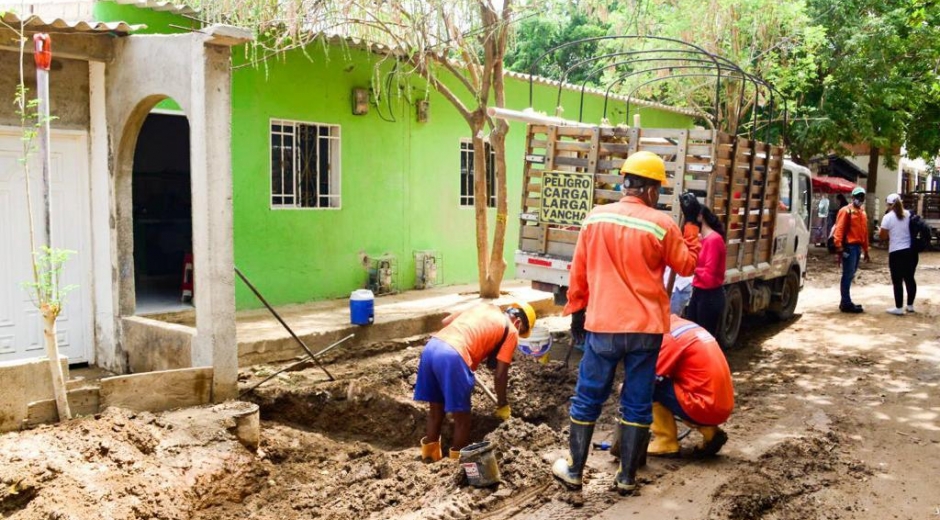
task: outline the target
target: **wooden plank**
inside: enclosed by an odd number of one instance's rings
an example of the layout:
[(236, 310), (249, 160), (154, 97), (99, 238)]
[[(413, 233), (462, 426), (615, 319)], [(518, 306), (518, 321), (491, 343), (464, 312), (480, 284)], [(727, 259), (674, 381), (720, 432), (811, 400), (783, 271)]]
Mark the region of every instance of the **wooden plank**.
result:
[[(67, 396), (70, 410), (73, 416), (87, 416), (97, 414), (99, 410), (99, 387), (86, 387), (68, 391)], [(55, 400), (50, 399), (33, 402), (28, 405), (26, 422), (28, 427), (32, 427), (42, 424), (58, 422), (58, 413)]]
[(205, 367), (143, 373), (105, 378), (100, 381), (100, 405), (101, 409), (113, 406), (139, 411), (161, 411), (210, 403), (213, 374), (213, 368)]
[(555, 168), (562, 166), (567, 166), (584, 169), (588, 169), (589, 165), (589, 159), (585, 158), (571, 157), (560, 156), (556, 156), (554, 160), (554, 164)]
[(684, 182), (684, 190), (691, 190), (706, 191), (709, 183), (705, 180), (689, 180)]
[(591, 147), (590, 142), (574, 141), (558, 141), (555, 145), (555, 151), (573, 151), (586, 153), (590, 151)]
[(529, 183), (526, 187), (527, 193), (541, 193), (542, 189), (542, 185), (539, 183), (540, 184), (533, 183)]
[(603, 142), (601, 145), (600, 152), (601, 156), (618, 155), (626, 156), (630, 154), (631, 146), (629, 143), (615, 143)]
[(538, 198), (527, 197), (525, 200), (525, 207), (528, 208), (540, 208), (541, 206), (541, 200), (542, 199)]
[[(685, 162), (687, 153), (688, 141), (688, 132), (684, 130), (678, 133), (677, 144), (678, 149), (675, 163), (675, 175), (673, 180), (674, 192), (673, 196), (675, 201), (676, 194), (680, 194), (687, 190), (684, 186), (685, 180)], [(672, 218), (675, 222), (680, 222), (681, 218), (679, 204), (671, 204), (670, 211)]]

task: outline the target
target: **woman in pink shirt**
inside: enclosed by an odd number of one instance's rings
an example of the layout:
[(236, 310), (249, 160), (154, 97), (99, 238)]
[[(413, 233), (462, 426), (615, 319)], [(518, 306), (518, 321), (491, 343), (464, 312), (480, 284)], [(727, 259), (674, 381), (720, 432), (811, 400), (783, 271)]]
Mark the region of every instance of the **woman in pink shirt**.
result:
[(726, 268), (726, 251), (724, 226), (715, 214), (708, 208), (703, 208), (700, 218), (702, 238), (702, 246), (698, 259), (692, 282), (693, 292), (686, 313), (686, 317), (708, 331), (714, 337), (718, 337), (718, 330), (725, 305), (725, 296), (723, 287)]

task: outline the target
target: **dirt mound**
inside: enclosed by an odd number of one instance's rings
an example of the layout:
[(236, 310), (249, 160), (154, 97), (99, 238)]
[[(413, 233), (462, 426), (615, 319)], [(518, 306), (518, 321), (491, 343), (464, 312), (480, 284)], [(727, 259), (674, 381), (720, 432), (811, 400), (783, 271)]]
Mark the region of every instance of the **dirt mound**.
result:
[(96, 416), (0, 437), (0, 516), (29, 519), (66, 519), (133, 518), (188, 519), (194, 510), (219, 502), (237, 501), (254, 491), (253, 456), (230, 433), (226, 417), (210, 407), (154, 415), (111, 408)]
[[(802, 520), (842, 518), (842, 514), (857, 509), (857, 503), (851, 484), (844, 477), (848, 474), (856, 480), (862, 480), (873, 474), (862, 462), (852, 460), (842, 453), (842, 440), (839, 435), (831, 432), (823, 436), (791, 439), (783, 442), (761, 456), (744, 470), (715, 491), (708, 520), (756, 520), (768, 518)], [(839, 500), (832, 500), (832, 495), (839, 495)]]

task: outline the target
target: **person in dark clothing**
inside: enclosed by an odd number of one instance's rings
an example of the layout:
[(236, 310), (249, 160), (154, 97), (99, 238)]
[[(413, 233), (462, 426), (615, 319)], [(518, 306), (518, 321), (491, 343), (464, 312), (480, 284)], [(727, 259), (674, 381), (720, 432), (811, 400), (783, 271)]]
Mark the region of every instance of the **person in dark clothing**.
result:
[(724, 281), (726, 268), (726, 250), (724, 226), (715, 214), (707, 207), (703, 207), (701, 213), (702, 250), (699, 255), (693, 278), (693, 292), (687, 310), (687, 318), (696, 323), (706, 330), (714, 337), (718, 337), (718, 330), (725, 305)]

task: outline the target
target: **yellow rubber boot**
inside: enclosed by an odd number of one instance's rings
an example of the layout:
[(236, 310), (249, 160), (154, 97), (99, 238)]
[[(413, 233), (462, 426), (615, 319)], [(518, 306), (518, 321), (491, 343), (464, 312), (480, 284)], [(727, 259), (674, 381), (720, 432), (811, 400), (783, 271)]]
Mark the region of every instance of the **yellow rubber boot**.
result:
[(439, 438), (436, 442), (427, 442), (427, 438), (423, 437), (421, 440), (421, 456), (422, 462), (428, 463), (440, 461), (442, 457), (442, 451)]
[(697, 426), (696, 428), (703, 437), (702, 442), (696, 448), (694, 454), (698, 456), (714, 456), (719, 452), (728, 439), (727, 434), (722, 430), (716, 426)]
[(449, 451), (449, 459), (454, 460), (456, 460), (455, 461), (460, 459), (460, 450), (458, 450), (451, 448)]
[(673, 457), (678, 455), (679, 451), (679, 444), (677, 438), (677, 426), (673, 413), (660, 403), (654, 401), (652, 410), (653, 414), (653, 421), (650, 430), (653, 435), (653, 440), (649, 445), (647, 453), (652, 456)]

